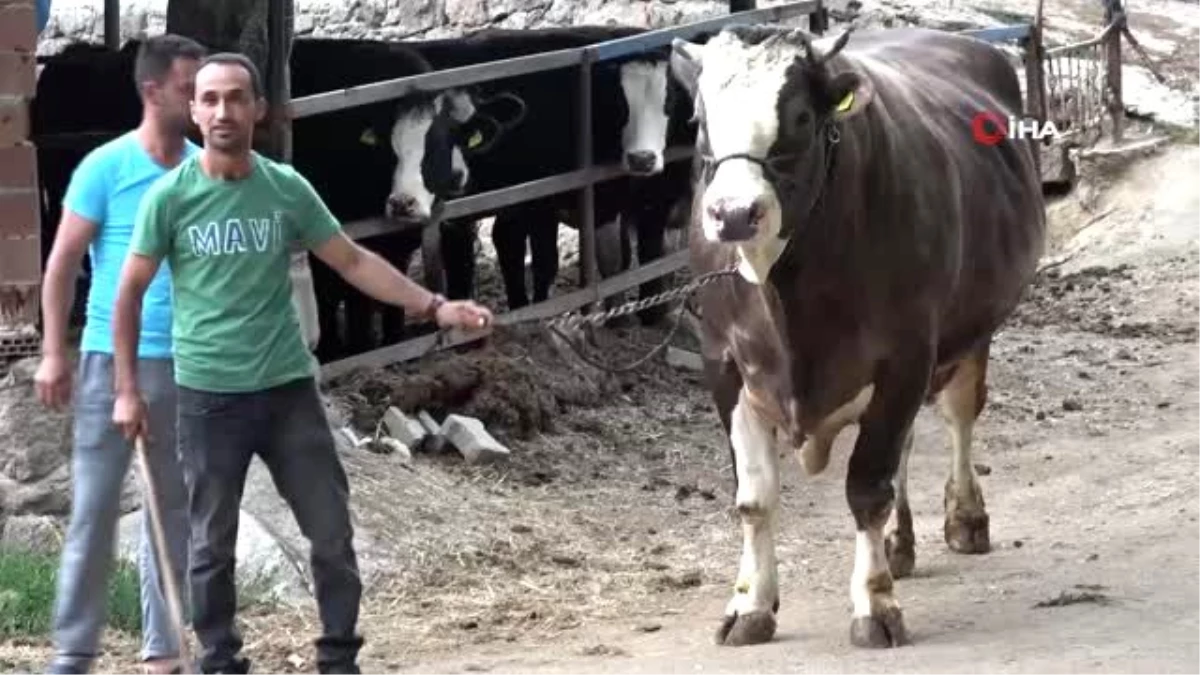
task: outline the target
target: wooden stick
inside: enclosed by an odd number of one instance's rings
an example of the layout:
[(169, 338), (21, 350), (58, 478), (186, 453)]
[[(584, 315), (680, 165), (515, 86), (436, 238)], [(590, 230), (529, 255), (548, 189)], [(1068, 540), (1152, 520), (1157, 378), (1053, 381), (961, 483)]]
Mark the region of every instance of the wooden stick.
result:
[(159, 576), (162, 581), (171, 619), (179, 645), (179, 659), (182, 673), (194, 673), (188, 636), (184, 627), (183, 612), (180, 591), (177, 585), (163, 527), (161, 510), (156, 487), (149, 467), (148, 454), (143, 436), (139, 434), (135, 440), (136, 453), (145, 491), (143, 517), (150, 517), (156, 553), (155, 560)]

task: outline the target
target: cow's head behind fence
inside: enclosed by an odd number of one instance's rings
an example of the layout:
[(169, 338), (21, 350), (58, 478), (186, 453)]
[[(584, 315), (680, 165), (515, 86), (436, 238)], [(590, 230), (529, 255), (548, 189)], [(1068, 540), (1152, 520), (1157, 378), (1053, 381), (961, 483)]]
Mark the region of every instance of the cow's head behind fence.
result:
[(470, 122), (476, 112), (474, 104), (465, 92), (452, 89), (434, 94), (413, 94), (401, 100), (390, 133), (391, 148), (397, 159), (391, 189), (385, 208), (386, 215), (392, 219), (426, 221), (432, 217), (437, 204), (446, 198), (463, 194), (469, 181), (469, 170), (458, 142), (461, 127)]
[(695, 118), (698, 123), (696, 146), (700, 167), (700, 205), (703, 235), (711, 242), (739, 242), (746, 254), (757, 250), (778, 256), (798, 217), (802, 221), (825, 189), (830, 161), (841, 123), (869, 107), (873, 91), (870, 80), (846, 66), (831, 68), (833, 60), (849, 39), (848, 31), (833, 39), (819, 40), (803, 30), (769, 26), (726, 28), (703, 46), (677, 39), (672, 43), (671, 71), (694, 99)]

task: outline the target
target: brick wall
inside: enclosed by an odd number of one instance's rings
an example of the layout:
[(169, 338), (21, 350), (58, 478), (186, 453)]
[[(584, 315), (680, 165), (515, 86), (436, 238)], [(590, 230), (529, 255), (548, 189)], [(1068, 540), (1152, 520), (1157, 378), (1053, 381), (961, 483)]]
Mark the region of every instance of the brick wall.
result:
[(36, 158), (33, 146), (29, 141), (29, 104), (35, 90), (35, 57), (37, 34), (33, 0), (0, 0), (0, 336), (28, 331), (38, 324), (38, 305), (41, 271), (40, 221), (37, 186)]

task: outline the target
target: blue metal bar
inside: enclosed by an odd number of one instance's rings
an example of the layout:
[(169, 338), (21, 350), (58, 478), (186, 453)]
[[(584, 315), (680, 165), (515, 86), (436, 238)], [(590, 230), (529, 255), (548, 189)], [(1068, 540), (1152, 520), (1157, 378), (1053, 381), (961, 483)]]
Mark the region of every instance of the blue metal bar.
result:
[(1017, 24), (1014, 25), (992, 28), (964, 30), (957, 33), (985, 41), (994, 42), (1014, 41), (1022, 39), (1030, 36), (1032, 28), (1032, 24)]

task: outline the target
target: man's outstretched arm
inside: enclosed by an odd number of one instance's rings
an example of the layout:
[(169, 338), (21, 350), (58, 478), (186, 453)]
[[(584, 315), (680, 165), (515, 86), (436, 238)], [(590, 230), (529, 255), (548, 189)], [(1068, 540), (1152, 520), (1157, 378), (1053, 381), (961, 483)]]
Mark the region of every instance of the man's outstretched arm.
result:
[(313, 254), (335, 270), (348, 282), (364, 293), (382, 302), (398, 306), (413, 314), (434, 318), (441, 327), (456, 326), (467, 330), (484, 328), (492, 321), (492, 314), (485, 308), (471, 301), (442, 302), (442, 298), (419, 285), (373, 252), (361, 247), (350, 239), (340, 229), (313, 250)]

